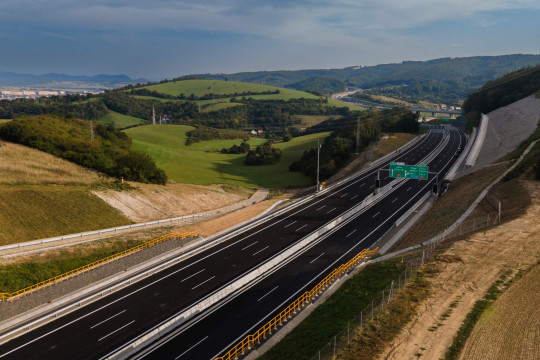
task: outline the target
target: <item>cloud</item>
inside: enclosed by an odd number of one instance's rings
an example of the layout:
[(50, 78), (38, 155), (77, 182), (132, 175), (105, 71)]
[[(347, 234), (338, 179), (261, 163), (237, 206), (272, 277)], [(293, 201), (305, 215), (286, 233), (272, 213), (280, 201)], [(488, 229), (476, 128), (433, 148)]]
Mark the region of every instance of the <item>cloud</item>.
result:
[(540, 9), (539, 1), (525, 0), (395, 0), (275, 1), (224, 0), (180, 1), (154, 0), (110, 1), (102, 0), (87, 2), (76, 0), (45, 1), (41, 0), (3, 0), (0, 6), (0, 21), (21, 21), (31, 24), (50, 27), (64, 27), (71, 30), (96, 30), (140, 32), (155, 30), (223, 32), (245, 35), (252, 35), (294, 42), (321, 42), (339, 39), (344, 43), (351, 43), (368, 32), (405, 30), (446, 19), (469, 17), (491, 11), (514, 9)]

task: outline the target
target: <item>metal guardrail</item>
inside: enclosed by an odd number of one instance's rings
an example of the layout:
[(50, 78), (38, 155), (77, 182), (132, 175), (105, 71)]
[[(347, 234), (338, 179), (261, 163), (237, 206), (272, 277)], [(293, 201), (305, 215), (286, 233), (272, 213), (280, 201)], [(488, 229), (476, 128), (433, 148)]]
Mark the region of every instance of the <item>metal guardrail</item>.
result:
[(194, 232), (189, 232), (181, 234), (173, 233), (164, 235), (152, 240), (143, 243), (131, 248), (97, 261), (91, 263), (57, 276), (11, 293), (0, 293), (0, 301), (12, 301), (21, 297), (25, 297), (46, 287), (53, 285), (94, 269), (98, 267), (119, 259), (140, 251), (165, 241), (172, 239), (180, 239), (199, 236)]
[(102, 236), (113, 236), (121, 232), (127, 231), (131, 231), (139, 229), (145, 229), (152, 226), (166, 226), (175, 223), (203, 217), (209, 217), (214, 215), (210, 212), (209, 213), (197, 214), (173, 218), (153, 221), (116, 227), (67, 235), (44, 239), (36, 240), (13, 244), (0, 246), (0, 255), (2, 255), (24, 251), (27, 248), (38, 246), (52, 246), (64, 244), (66, 240), (81, 239), (89, 236), (93, 236), (97, 235)]
[(266, 335), (269, 335), (286, 321), (299, 311), (305, 305), (322, 292), (328, 286), (334, 281), (352, 269), (368, 256), (372, 256), (378, 252), (378, 248), (372, 250), (364, 249), (353, 258), (346, 263), (335, 269), (312, 289), (307, 291), (276, 316), (252, 334), (247, 336), (232, 348), (223, 356), (215, 358), (215, 360), (228, 360), (237, 359), (239, 355), (244, 355), (246, 351), (252, 349), (256, 344), (260, 344), (261, 340), (266, 338)]

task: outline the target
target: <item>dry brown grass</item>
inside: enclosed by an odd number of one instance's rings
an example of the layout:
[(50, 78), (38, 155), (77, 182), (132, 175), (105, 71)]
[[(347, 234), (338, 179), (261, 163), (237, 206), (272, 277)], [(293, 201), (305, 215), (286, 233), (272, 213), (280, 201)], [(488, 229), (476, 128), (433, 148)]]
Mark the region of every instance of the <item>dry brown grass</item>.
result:
[(106, 181), (106, 177), (100, 176), (97, 172), (89, 170), (70, 162), (56, 157), (41, 151), (24, 146), (7, 142), (0, 142), (0, 184), (16, 185), (31, 184), (93, 184)]
[(540, 302), (540, 265), (537, 265), (526, 275), (511, 287), (494, 303), (492, 308), (480, 318), (466, 343), (459, 359), (540, 359), (540, 313), (537, 306)]
[(504, 164), (496, 166), (490, 166), (458, 179), (450, 184), (447, 193), (440, 198), (435, 203), (425, 215), (421, 217), (419, 221), (392, 247), (391, 251), (402, 249), (425, 241), (436, 235), (455, 222), (467, 209), (474, 201), (481, 192), (494, 180), (506, 170), (508, 164)]
[(380, 141), (376, 148), (376, 152), (377, 158), (379, 158), (397, 149), (413, 139), (414, 139), (416, 135), (405, 133), (397, 133), (393, 134), (390, 134), (386, 137), (380, 140)]

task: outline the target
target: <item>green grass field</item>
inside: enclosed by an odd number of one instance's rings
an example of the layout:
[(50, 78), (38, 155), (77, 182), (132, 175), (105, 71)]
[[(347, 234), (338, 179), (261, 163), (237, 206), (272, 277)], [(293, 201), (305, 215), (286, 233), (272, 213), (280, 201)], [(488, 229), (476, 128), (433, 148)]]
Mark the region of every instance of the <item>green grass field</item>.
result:
[[(280, 94), (258, 95), (245, 96), (255, 99), (262, 100), (286, 100), (298, 98), (317, 99), (320, 97), (306, 92), (289, 89), (257, 84), (231, 81), (207, 80), (198, 79), (196, 80), (185, 80), (153, 85), (144, 88), (168, 95), (177, 96), (181, 94), (188, 96), (192, 94), (196, 96), (201, 96), (212, 93), (219, 94), (230, 94), (248, 92), (259, 92), (280, 90)], [(341, 107), (347, 106), (352, 110), (365, 110), (365, 108), (348, 104), (329, 98), (327, 105)], [(195, 102), (201, 105), (223, 103), (228, 103), (232, 97), (212, 100), (199, 100)], [(153, 97), (137, 96), (138, 98), (151, 99), (158, 99)], [(159, 99), (161, 101), (172, 101), (165, 99)]]
[(133, 223), (118, 211), (91, 193), (89, 186), (51, 185), (7, 186), (1, 185), (0, 193), (0, 245), (14, 243), (55, 236), (123, 225)]
[[(234, 144), (240, 144), (241, 140), (225, 140), (205, 141), (188, 146), (185, 145), (186, 133), (194, 128), (187, 126), (173, 125), (153, 126), (149, 125), (129, 129), (125, 131), (133, 140), (132, 149), (147, 153), (155, 160), (157, 165), (166, 171), (168, 177), (176, 182), (205, 185), (216, 184), (227, 184), (254, 187), (280, 188), (287, 187), (303, 187), (311, 184), (310, 178), (300, 173), (288, 171), (288, 167), (292, 162), (297, 161), (305, 150), (316, 147), (316, 139), (327, 137), (329, 133), (314, 134), (295, 138), (289, 142), (275, 144), (284, 152), (281, 160), (277, 164), (262, 166), (244, 166), (245, 154), (223, 154), (216, 152), (208, 152), (212, 149), (220, 150), (225, 147), (230, 147)], [(264, 143), (266, 139), (256, 138), (250, 138), (251, 147)]]
[(99, 119), (98, 123), (106, 125), (111, 124), (116, 128), (119, 129), (125, 128), (130, 126), (137, 125), (141, 124), (148, 121), (142, 119), (122, 114), (109, 110), (109, 114)]
[(201, 109), (202, 112), (209, 112), (216, 111), (227, 108), (238, 106), (244, 106), (244, 104), (238, 103), (224, 102), (221, 102), (217, 103), (208, 105)]

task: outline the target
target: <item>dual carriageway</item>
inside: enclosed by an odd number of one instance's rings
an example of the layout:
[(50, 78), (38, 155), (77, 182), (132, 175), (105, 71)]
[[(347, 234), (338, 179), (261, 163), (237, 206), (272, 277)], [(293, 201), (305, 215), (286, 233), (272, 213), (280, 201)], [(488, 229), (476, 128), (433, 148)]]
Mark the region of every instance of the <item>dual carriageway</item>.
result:
[(255, 331), (306, 290), (314, 286), (334, 268), (349, 260), (363, 249), (374, 247), (376, 243), (410, 207), (432, 189), (433, 177), (426, 181), (412, 180), (396, 180), (389, 178), (387, 169), (391, 160), (410, 164), (425, 163), (442, 179), (456, 159), (454, 155), (458, 148), (463, 148), (466, 140), (464, 134), (456, 130), (446, 132), (431, 132), (407, 149), (390, 157), (386, 162), (362, 172), (306, 201), (225, 241), (86, 306), (0, 345), (0, 359), (96, 359), (109, 357), (134, 340), (142, 337), (197, 303), (209, 298), (218, 291), (263, 263), (283, 252), (330, 221), (358, 205), (374, 191), (377, 174), (381, 168), (381, 188), (393, 182), (392, 188), (353, 216), (242, 290), (201, 312), (166, 336), (135, 354), (133, 358), (156, 359), (212, 359), (221, 355), (248, 334)]

